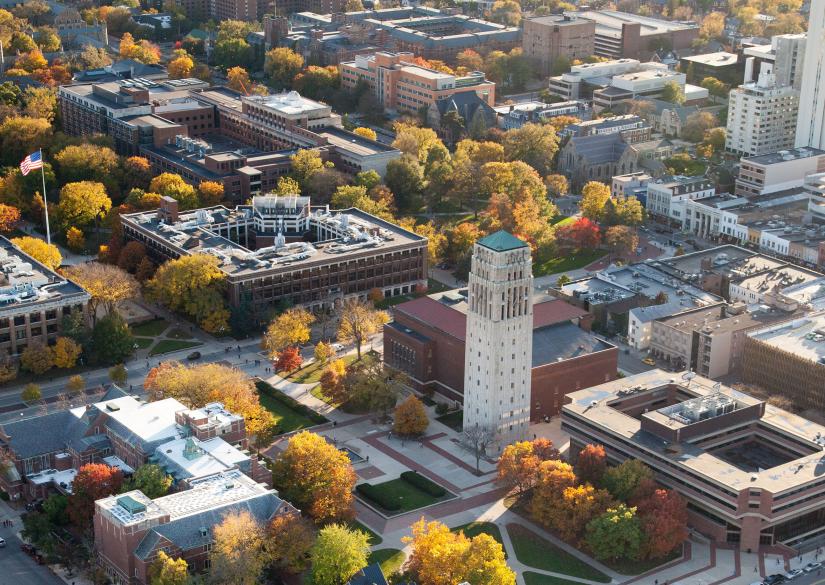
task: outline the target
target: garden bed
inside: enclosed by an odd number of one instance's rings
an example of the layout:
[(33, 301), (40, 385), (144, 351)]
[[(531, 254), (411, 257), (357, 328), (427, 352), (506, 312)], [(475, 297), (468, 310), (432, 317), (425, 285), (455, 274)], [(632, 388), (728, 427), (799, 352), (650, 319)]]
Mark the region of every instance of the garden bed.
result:
[(456, 431), (461, 433), (463, 426), (463, 411), (459, 409), (437, 417), (436, 420)]
[(527, 566), (548, 571), (565, 574), (574, 577), (605, 583), (609, 583), (611, 578), (578, 558), (568, 553), (540, 536), (528, 528), (516, 523), (511, 523), (506, 526), (517, 559)]
[(450, 492), (424, 477), (431, 485), (443, 490), (443, 495), (438, 497), (402, 477), (398, 478), (378, 484), (363, 483), (356, 486), (356, 493), (360, 498), (385, 516), (393, 516), (405, 513), (451, 499), (456, 496)]
[(255, 384), (261, 405), (274, 415), (277, 423), (277, 433), (282, 434), (328, 422), (328, 419), (311, 409), (276, 389), (263, 380), (257, 380)]

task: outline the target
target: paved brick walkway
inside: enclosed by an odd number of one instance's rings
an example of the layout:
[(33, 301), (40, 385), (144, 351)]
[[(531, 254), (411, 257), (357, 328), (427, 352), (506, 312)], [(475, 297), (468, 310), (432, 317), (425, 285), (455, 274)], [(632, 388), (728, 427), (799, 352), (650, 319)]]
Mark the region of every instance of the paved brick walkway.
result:
[(384, 444), (380, 439), (388, 434), (386, 433), (377, 433), (367, 437), (362, 437), (361, 440), (409, 468), (442, 485), (455, 494), (458, 494), (463, 490), (454, 484), (434, 473), (425, 467), (409, 457)]

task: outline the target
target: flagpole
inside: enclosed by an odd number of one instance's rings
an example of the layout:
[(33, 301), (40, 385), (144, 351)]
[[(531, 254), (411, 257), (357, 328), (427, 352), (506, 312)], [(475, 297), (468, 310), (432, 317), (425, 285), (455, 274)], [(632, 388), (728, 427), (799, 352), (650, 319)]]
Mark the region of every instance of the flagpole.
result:
[(45, 217), (45, 223), (47, 239), (47, 243), (50, 244), (50, 231), (48, 210), (46, 190), (45, 173), (44, 169), (45, 165), (45, 161), (42, 153), (42, 149), (39, 149), (41, 161), (41, 171), (43, 190), (43, 197)]

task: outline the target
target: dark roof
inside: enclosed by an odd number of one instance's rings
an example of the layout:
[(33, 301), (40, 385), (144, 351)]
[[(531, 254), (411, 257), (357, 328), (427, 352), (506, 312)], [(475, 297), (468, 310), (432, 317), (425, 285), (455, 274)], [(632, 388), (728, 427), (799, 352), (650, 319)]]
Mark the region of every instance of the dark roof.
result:
[[(259, 522), (264, 523), (271, 519), (283, 502), (274, 492), (268, 492), (246, 500), (229, 504), (211, 509), (200, 513), (182, 517), (152, 528), (143, 538), (134, 553), (139, 558), (146, 559), (152, 554), (155, 546), (161, 539), (166, 539), (184, 551), (192, 550), (214, 541), (212, 533), (214, 526), (220, 523), (227, 514), (246, 510)], [(206, 529), (205, 536), (201, 529)]]
[(360, 570), (348, 581), (346, 585), (389, 585), (380, 567), (379, 563), (374, 563)]
[(503, 230), (500, 230), (477, 241), (478, 244), (492, 250), (499, 252), (512, 250), (527, 247), (526, 243), (513, 235)]
[(583, 158), (586, 164), (599, 164), (617, 162), (629, 147), (620, 134), (615, 133), (611, 134), (600, 134), (585, 136), (573, 136), (570, 140), (571, 147), (575, 149), (576, 153)]
[(469, 89), (454, 94), (448, 98), (437, 100), (435, 104), (441, 116), (445, 115), (448, 111), (455, 111), (464, 119), (465, 124), (469, 124), (479, 109), (489, 123), (495, 120), (495, 110), (479, 97), (475, 90)]
[(612, 346), (602, 341), (590, 333), (571, 323), (565, 322), (535, 329), (533, 335), (532, 358), (532, 366), (536, 367), (578, 357), (611, 348)]
[(5, 435), (9, 437), (8, 445), (18, 458), (24, 459), (65, 449), (67, 445), (81, 440), (88, 428), (88, 424), (67, 410), (63, 410), (4, 424), (0, 428)]

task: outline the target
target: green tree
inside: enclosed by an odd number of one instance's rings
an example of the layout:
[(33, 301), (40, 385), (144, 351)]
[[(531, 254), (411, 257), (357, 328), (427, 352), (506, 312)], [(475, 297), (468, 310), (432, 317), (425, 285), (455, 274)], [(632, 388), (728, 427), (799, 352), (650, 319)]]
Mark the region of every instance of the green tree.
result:
[(26, 385), (21, 393), (21, 399), (25, 402), (34, 402), (40, 400), (42, 395), (40, 387), (36, 384), (30, 383)]
[(672, 81), (665, 83), (661, 95), (661, 99), (665, 101), (679, 105), (684, 103), (685, 97), (683, 89), (677, 82)]
[(128, 326), (120, 315), (115, 312), (101, 318), (93, 328), (91, 338), (92, 351), (88, 352), (90, 362), (101, 365), (106, 365), (116, 363), (121, 363), (134, 352), (134, 341)]
[(24, 157), (41, 148), (50, 146), (53, 132), (52, 126), (48, 119), (11, 116), (5, 119), (0, 125), (0, 164), (16, 167)]
[(653, 479), (653, 473), (642, 461), (628, 459), (618, 466), (607, 469), (604, 474), (602, 482), (604, 487), (619, 501), (626, 501), (631, 497), (642, 482)]
[(162, 549), (158, 554), (156, 559), (152, 562), (148, 570), (149, 581), (150, 585), (187, 585), (190, 581), (190, 577), (188, 571), (188, 565), (185, 559), (170, 557)]
[(301, 149), (295, 154), (291, 156), (292, 170), (292, 175), (301, 187), (305, 188), (313, 175), (324, 169), (324, 163), (318, 151), (307, 149)]
[(628, 507), (624, 504), (618, 504), (615, 508), (610, 508), (601, 515), (588, 523), (585, 540), (588, 546), (598, 560), (638, 559), (642, 550), (643, 540), (643, 534), (635, 507)]
[(138, 489), (151, 499), (162, 497), (167, 493), (172, 484), (173, 478), (164, 471), (159, 465), (153, 464), (144, 464), (137, 468), (130, 481), (129, 489)]
[(369, 553), (368, 536), (364, 532), (352, 529), (340, 524), (331, 524), (321, 529), (317, 539), (310, 552), (312, 567), (311, 577), (314, 585), (341, 585), (349, 580), (357, 571), (366, 566)]
[(215, 45), (214, 54), (214, 60), (215, 64), (224, 69), (236, 66), (248, 68), (252, 62), (253, 58), (253, 51), (251, 46), (243, 39), (236, 38), (234, 39), (218, 40)]
[(403, 211), (416, 211), (421, 207), (424, 190), (424, 181), (422, 169), (414, 157), (406, 154), (399, 158), (391, 161), (387, 164), (385, 180), (388, 187), (393, 193), (399, 209)]
[(124, 364), (118, 364), (108, 369), (108, 375), (111, 382), (118, 385), (123, 386), (127, 382), (128, 376), (128, 372)]

